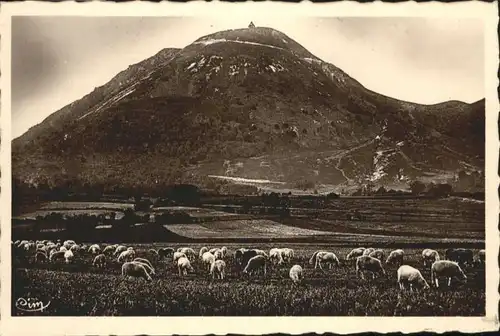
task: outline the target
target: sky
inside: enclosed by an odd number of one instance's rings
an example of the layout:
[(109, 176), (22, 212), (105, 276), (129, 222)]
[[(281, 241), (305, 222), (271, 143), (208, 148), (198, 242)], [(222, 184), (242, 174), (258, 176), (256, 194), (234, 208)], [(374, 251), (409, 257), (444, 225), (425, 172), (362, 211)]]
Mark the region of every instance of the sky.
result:
[(480, 19), (371, 17), (312, 18), (220, 17), (75, 17), (24, 16), (12, 18), (11, 105), (13, 138), (19, 136), (54, 112), (89, 93), (95, 88), (104, 84), (121, 71), (167, 47), (183, 48), (202, 36), (226, 29), (246, 28), (251, 20), (258, 26), (272, 27), (286, 34), (321, 59), (334, 64), (369, 89), (391, 97), (423, 104), (432, 104), (450, 100), (459, 100), (470, 103), (485, 97), (484, 26)]

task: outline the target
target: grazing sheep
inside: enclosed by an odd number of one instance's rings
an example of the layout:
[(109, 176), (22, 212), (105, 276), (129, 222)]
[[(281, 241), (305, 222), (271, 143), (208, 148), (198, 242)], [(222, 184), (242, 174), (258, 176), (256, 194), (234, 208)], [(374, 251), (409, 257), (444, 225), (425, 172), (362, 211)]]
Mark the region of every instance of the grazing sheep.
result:
[(294, 250), (289, 248), (283, 248), (282, 250), (282, 254), (284, 262), (291, 262), (294, 257)]
[(321, 251), (316, 251), (312, 256), (309, 261), (311, 265), (315, 264), (314, 265), (315, 270), (319, 265), (319, 267), (323, 271), (322, 262), (328, 263), (330, 270), (333, 266), (334, 265), (339, 266), (340, 262), (338, 258), (333, 252)]
[(438, 252), (432, 249), (424, 249), (422, 252), (422, 256), (424, 264), (424, 268), (425, 267), (428, 265), (440, 260), (440, 257)]
[(127, 261), (131, 261), (135, 256), (135, 251), (133, 250), (126, 250), (121, 252), (117, 260), (118, 262)]
[(398, 268), (397, 274), (398, 280), (397, 280), (401, 290), (404, 290), (407, 284), (412, 292), (413, 291), (413, 287), (417, 285), (426, 289), (430, 288), (430, 287), (424, 278), (419, 270), (411, 266), (407, 265), (403, 265)]
[(195, 259), (196, 257), (196, 253), (192, 248), (186, 247), (184, 247), (179, 249), (178, 248), (178, 252), (184, 253), (188, 258), (189, 259)]
[(143, 278), (147, 280), (148, 281), (152, 281), (152, 279), (143, 264), (139, 263), (131, 262), (125, 262), (122, 266), (122, 276), (135, 277)]
[(187, 258), (186, 254), (185, 254), (181, 252), (175, 252), (173, 255), (173, 262), (175, 263), (179, 260), (177, 259), (183, 258), (181, 257)]
[(444, 277), (448, 279), (448, 288), (451, 284), (452, 277), (455, 277), (463, 281), (467, 281), (467, 277), (457, 262), (446, 260), (440, 260), (434, 262), (431, 267), (431, 283), (435, 283), (436, 287), (439, 287), (439, 278)]
[(51, 248), (49, 248), (46, 252), (46, 254), (49, 256), (54, 253), (57, 252), (58, 252), (56, 247), (55, 246)]
[(70, 263), (73, 259), (74, 258), (74, 254), (73, 254), (72, 250), (66, 250), (68, 251), (64, 252), (64, 256), (65, 260), (66, 263)]
[(112, 245), (108, 245), (110, 246), (106, 246), (103, 251), (104, 254), (108, 254), (108, 253), (110, 254), (115, 252), (113, 252), (116, 248), (116, 247)]
[(445, 252), (445, 259), (459, 263), (457, 264), (466, 265), (472, 265), (473, 263), (473, 251), (469, 249), (459, 248), (450, 248), (452, 249), (447, 249)]
[(391, 251), (386, 261), (386, 264), (392, 264), (401, 265), (403, 262), (404, 255), (404, 251), (402, 249), (399, 249)]
[(63, 256), (65, 251), (58, 251), (57, 248), (54, 248), (50, 250), (49, 253), (49, 259), (50, 261), (50, 256), (54, 255), (53, 254), (61, 252)]
[(29, 241), (25, 240), (20, 241), (17, 245), (19, 247), (26, 245), (24, 244), (29, 244)]
[(76, 244), (73, 240), (68, 240), (64, 242), (63, 245), (68, 251), (71, 247), (72, 246)]
[(76, 244), (74, 245), (72, 245), (69, 250), (71, 251), (75, 254), (79, 252), (80, 250), (80, 246)]
[(485, 264), (485, 249), (482, 249), (478, 251), (477, 258), (477, 263), (481, 265)]
[(358, 257), (363, 255), (363, 254), (366, 249), (367, 248), (361, 247), (360, 247), (352, 250), (351, 251), (346, 257), (346, 260), (354, 260)]
[(159, 256), (158, 251), (154, 249), (150, 249), (148, 250), (148, 254), (149, 254), (155, 258), (158, 258)]
[(94, 244), (92, 245), (88, 248), (88, 252), (94, 254), (100, 254), (98, 253), (102, 250), (101, 249), (98, 244)]
[(188, 271), (194, 272), (194, 270), (188, 258), (184, 256), (180, 258), (179, 258), (177, 262), (179, 274), (179, 276), (186, 276), (188, 273)]
[(303, 270), (301, 266), (299, 265), (295, 265), (291, 267), (289, 273), (290, 278), (294, 284), (299, 284), (303, 279)]
[(220, 249), (216, 251), (214, 255), (215, 260), (222, 260), (224, 257), (224, 253), (223, 255), (222, 249), (221, 251)]
[(104, 267), (106, 264), (106, 256), (103, 254), (98, 254), (93, 260), (93, 266), (98, 267)]
[(384, 276), (386, 273), (379, 259), (374, 258), (369, 256), (364, 255), (356, 258), (356, 275), (359, 276), (360, 274), (362, 279), (365, 280), (364, 273), (367, 272), (371, 273), (374, 280), (376, 274), (382, 273)]
[(215, 279), (216, 276), (222, 280), (223, 280), (225, 276), (225, 272), (226, 264), (223, 260), (217, 260), (213, 262), (210, 267), (210, 275), (211, 273), (213, 279)]
[(222, 253), (222, 257), (225, 258), (226, 258), (227, 254), (228, 254), (228, 250), (226, 246), (223, 246), (220, 250)]
[(36, 251), (36, 244), (32, 242), (31, 242), (27, 244), (25, 244), (25, 248), (26, 252), (35, 251)]
[(283, 262), (284, 264), (283, 250), (279, 248), (271, 248), (269, 252), (269, 257), (270, 261), (279, 265), (281, 265)]
[(266, 258), (262, 255), (257, 255), (249, 259), (247, 264), (243, 271), (243, 273), (247, 274), (251, 274), (256, 273), (259, 269), (263, 270), (263, 274), (266, 275), (267, 269), (266, 271), (267, 262)]
[(215, 261), (216, 260), (214, 255), (211, 253), (207, 251), (202, 256), (202, 263), (208, 265), (208, 271), (210, 271), (211, 267), (211, 266)]
[(373, 251), (368, 255), (370, 256), (377, 259), (381, 261), (383, 261), (385, 255), (384, 251), (380, 249), (377, 249)]
[(363, 252), (362, 256), (370, 256), (368, 255), (374, 251), (376, 250), (373, 248), (366, 248)]
[(208, 251), (208, 248), (206, 247), (202, 247), (199, 251), (199, 258), (202, 259), (203, 254)]
[(114, 254), (116, 257), (116, 255), (120, 255), (122, 252), (127, 250), (127, 247), (123, 246), (124, 245), (120, 245), (116, 247)]

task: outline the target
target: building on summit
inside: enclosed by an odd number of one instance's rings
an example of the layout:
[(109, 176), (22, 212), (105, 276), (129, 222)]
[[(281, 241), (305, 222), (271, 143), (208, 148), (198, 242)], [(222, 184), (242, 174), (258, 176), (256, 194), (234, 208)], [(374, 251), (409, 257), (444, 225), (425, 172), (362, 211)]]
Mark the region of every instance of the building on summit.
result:
[(253, 22), (250, 22), (249, 26), (247, 27), (250, 28), (255, 28), (255, 26)]

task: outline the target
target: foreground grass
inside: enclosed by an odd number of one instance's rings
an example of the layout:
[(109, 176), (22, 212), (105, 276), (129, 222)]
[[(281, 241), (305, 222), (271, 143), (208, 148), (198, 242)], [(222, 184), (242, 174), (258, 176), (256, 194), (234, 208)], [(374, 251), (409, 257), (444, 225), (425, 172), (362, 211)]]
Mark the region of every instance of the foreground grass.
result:
[[(199, 262), (194, 262), (195, 273), (183, 278), (178, 276), (176, 268), (170, 259), (153, 261), (157, 274), (150, 283), (142, 279), (128, 279), (120, 276), (121, 263), (111, 262), (106, 269), (98, 269), (91, 266), (91, 256), (83, 256), (77, 259), (74, 264), (35, 264), (30, 260), (14, 259), (13, 300), (20, 297), (35, 297), (52, 302), (46, 311), (38, 314), (54, 316), (161, 316), (201, 316), (282, 316), (286, 315), (305, 316), (477, 316), (484, 315), (485, 295), (484, 267), (467, 268), (468, 283), (453, 282), (451, 288), (433, 288), (427, 291), (412, 292), (401, 292), (396, 284), (396, 267), (387, 267), (387, 276), (367, 281), (356, 278), (353, 263), (343, 261), (340, 267), (330, 270), (314, 270), (308, 260), (313, 251), (319, 249), (333, 250), (342, 261), (351, 248), (341, 248), (305, 245), (285, 245), (295, 249), (296, 257), (292, 264), (298, 264), (305, 268), (305, 282), (299, 286), (293, 285), (288, 277), (289, 265), (282, 267), (271, 267), (266, 276), (243, 276), (239, 267), (231, 259), (227, 260), (227, 278), (223, 280), (212, 280)], [(406, 249), (406, 263), (418, 268), (429, 282), (431, 273), (420, 264), (420, 250)], [(135, 246), (139, 255), (152, 259), (147, 251), (152, 245)], [(268, 249), (270, 244), (257, 244), (253, 247)], [(15, 309), (13, 302), (13, 314), (24, 314)], [(228, 246), (231, 250), (237, 246)]]

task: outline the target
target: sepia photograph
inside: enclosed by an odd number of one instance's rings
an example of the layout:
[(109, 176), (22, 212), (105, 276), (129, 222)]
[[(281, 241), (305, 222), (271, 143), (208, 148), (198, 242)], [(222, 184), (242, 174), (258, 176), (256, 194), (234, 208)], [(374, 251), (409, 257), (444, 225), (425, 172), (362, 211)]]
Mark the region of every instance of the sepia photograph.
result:
[(487, 25), (486, 15), (412, 16), (381, 11), (376, 15), (313, 11), (309, 15), (279, 16), (242, 7), (234, 15), (214, 12), (183, 12), (169, 16), (167, 11), (145, 15), (135, 14), (131, 5), (124, 14), (99, 11), (79, 13), (76, 3), (63, 15), (54, 6), (40, 14), (2, 14), (9, 41), (2, 35), (2, 72), (10, 81), (2, 80), (2, 146), (10, 147), (2, 164), (2, 206), (11, 216), (2, 218), (2, 253), (9, 279), (10, 315), (14, 317), (251, 317), (495, 317), (490, 326), (498, 327), (498, 297), (490, 297), (496, 310), (487, 314), (487, 279), (494, 281), (490, 288), (498, 293), (498, 246), (489, 247), (488, 238), (498, 242), (498, 203), (496, 199), (498, 150), (488, 168), (487, 137), (496, 143), (497, 97), (490, 99), (488, 79), (497, 72), (498, 58), (488, 71), (488, 57), (496, 27)]

